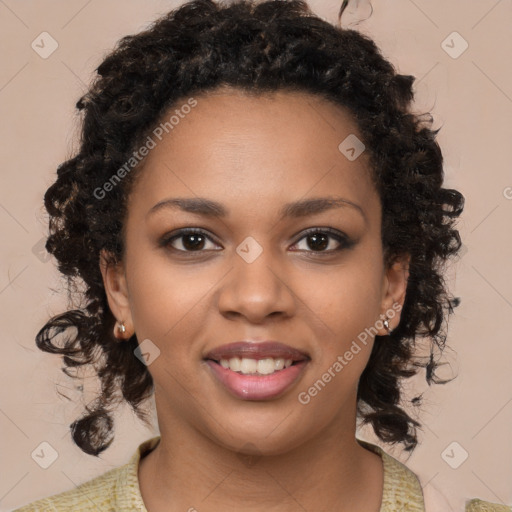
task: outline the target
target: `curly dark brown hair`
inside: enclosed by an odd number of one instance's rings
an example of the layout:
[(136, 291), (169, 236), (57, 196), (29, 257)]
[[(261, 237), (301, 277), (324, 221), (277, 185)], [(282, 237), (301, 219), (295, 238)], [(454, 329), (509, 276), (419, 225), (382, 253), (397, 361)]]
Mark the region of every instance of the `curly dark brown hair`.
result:
[[(97, 69), (98, 75), (76, 106), (82, 112), (80, 145), (76, 155), (59, 165), (56, 180), (45, 193), (44, 203), (50, 217), (46, 249), (57, 259), (59, 271), (65, 276), (69, 297), (75, 308), (51, 318), (37, 334), (36, 343), (41, 350), (63, 356), (63, 372), (73, 377), (72, 369), (91, 364), (101, 382), (101, 393), (86, 406), (84, 415), (70, 425), (74, 442), (87, 454), (98, 455), (113, 442), (113, 405), (125, 400), (140, 419), (149, 425), (148, 416), (140, 404), (153, 394), (153, 380), (146, 366), (133, 354), (139, 343), (135, 334), (125, 343), (117, 343), (113, 335), (115, 319), (108, 305), (99, 263), (100, 250), (105, 249), (114, 263), (123, 259), (127, 198), (143, 166), (139, 164), (101, 201), (97, 192), (126, 163), (167, 111), (181, 99), (222, 86), (230, 86), (254, 95), (283, 90), (311, 93), (348, 109), (357, 123), (370, 158), (372, 177), (382, 204), (382, 241), (386, 264), (390, 265), (401, 255), (410, 254), (409, 278), (400, 325), (388, 336), (376, 338), (370, 358), (358, 386), (358, 417), (372, 426), (377, 436), (386, 443), (403, 443), (407, 451), (415, 448), (420, 424), (407, 413), (400, 380), (413, 376), (424, 366), (428, 384), (446, 382), (436, 377), (435, 371), (446, 340), (447, 318), (459, 301), (450, 295), (442, 275), (448, 258), (458, 252), (462, 243), (454, 224), (463, 209), (464, 197), (456, 190), (443, 188), (443, 157), (432, 126), (432, 116), (412, 114), (414, 76), (398, 74), (371, 39), (354, 30), (334, 26), (315, 15), (303, 0), (237, 1), (225, 5), (211, 0), (194, 0), (162, 16), (145, 31), (122, 38)], [(421, 337), (428, 342), (431, 357), (417, 358), (416, 339)]]

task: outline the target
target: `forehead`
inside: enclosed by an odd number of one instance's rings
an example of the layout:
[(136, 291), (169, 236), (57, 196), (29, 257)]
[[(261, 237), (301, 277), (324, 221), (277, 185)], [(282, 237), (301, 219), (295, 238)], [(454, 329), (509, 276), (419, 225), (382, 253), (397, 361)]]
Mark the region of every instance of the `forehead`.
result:
[(355, 159), (348, 159), (344, 142), (360, 141), (361, 137), (356, 122), (347, 110), (324, 99), (308, 93), (283, 91), (253, 95), (234, 89), (223, 88), (189, 98), (184, 98), (166, 112), (150, 135), (155, 144), (148, 155), (137, 187), (149, 204), (162, 200), (162, 195), (187, 196), (213, 196), (220, 201), (235, 196), (258, 201), (273, 202), (299, 196), (338, 195), (342, 193), (354, 200), (368, 201), (368, 196), (374, 192), (370, 176), (367, 156), (364, 151)]

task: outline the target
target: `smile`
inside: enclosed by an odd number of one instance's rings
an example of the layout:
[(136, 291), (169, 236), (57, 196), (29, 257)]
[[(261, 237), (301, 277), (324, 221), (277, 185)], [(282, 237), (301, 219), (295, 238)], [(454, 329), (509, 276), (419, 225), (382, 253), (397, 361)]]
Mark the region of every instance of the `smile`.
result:
[(233, 357), (233, 358), (220, 360), (220, 365), (224, 368), (247, 375), (269, 375), (274, 373), (274, 372), (282, 370), (291, 366), (293, 362), (292, 359), (274, 358), (268, 358), (257, 360), (257, 359)]
[(245, 400), (269, 400), (278, 398), (286, 392), (292, 385), (298, 381), (310, 359), (307, 354), (291, 347), (277, 342), (252, 343), (248, 342), (236, 342), (210, 351), (205, 358), (207, 364), (216, 382), (233, 396)]

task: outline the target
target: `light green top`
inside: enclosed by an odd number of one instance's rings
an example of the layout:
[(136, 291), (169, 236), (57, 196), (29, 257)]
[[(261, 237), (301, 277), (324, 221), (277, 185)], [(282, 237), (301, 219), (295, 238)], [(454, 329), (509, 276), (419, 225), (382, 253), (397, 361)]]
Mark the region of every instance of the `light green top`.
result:
[(466, 503), (465, 512), (512, 512), (512, 507), (504, 505), (489, 502), (478, 499), (473, 499)]
[[(132, 511), (147, 512), (142, 499), (138, 479), (138, 467), (141, 457), (153, 449), (159, 442), (161, 436), (157, 436), (143, 442), (137, 449), (127, 464), (111, 470), (68, 491), (38, 500), (15, 510), (14, 512), (83, 512), (92, 510), (106, 512)], [(384, 476), (382, 504), (379, 512), (425, 512), (424, 500), (421, 485), (416, 475), (403, 464), (385, 452), (379, 446), (357, 439), (361, 445), (379, 455), (383, 462)], [(472, 509), (471, 512), (482, 510)]]

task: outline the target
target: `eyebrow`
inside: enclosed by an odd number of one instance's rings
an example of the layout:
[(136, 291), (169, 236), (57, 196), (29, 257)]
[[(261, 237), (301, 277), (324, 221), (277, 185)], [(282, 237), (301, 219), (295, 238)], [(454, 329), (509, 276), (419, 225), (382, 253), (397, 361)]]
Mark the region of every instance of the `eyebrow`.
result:
[[(299, 218), (317, 214), (336, 208), (349, 207), (359, 212), (366, 222), (367, 216), (361, 206), (347, 199), (339, 197), (323, 197), (321, 198), (311, 198), (285, 204), (281, 209), (279, 215), (279, 220), (286, 218)], [(172, 208), (195, 214), (217, 218), (224, 218), (228, 216), (229, 212), (222, 204), (205, 198), (198, 197), (196, 198), (171, 198), (160, 201), (153, 206), (147, 213), (147, 217), (165, 208)]]

